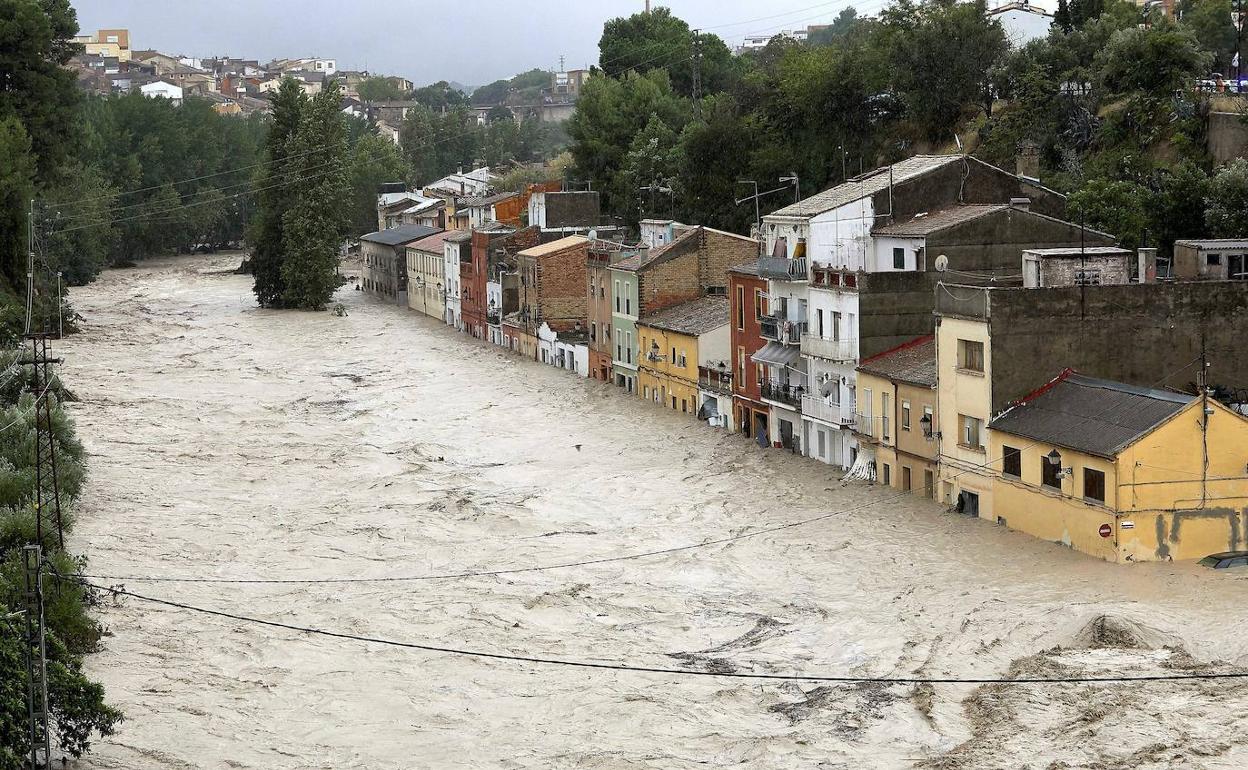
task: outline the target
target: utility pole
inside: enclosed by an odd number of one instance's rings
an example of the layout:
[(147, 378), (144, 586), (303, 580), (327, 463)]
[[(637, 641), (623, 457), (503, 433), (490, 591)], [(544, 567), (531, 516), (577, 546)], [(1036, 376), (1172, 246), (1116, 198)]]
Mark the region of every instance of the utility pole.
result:
[(50, 358), (48, 347), (50, 334), (44, 333), (26, 335), (31, 342), (31, 358), (18, 363), (32, 366), (34, 376), (30, 390), (35, 396), (36, 433), (35, 452), (36, 490), (35, 511), (37, 544), (42, 547), (49, 546), (45, 541), (45, 530), (50, 536), (54, 527), (56, 536), (55, 547), (64, 550), (63, 526), (60, 508), (59, 484), (55, 451), (56, 441), (53, 431), (51, 383), (53, 378), (52, 365), (61, 363), (61, 359)]
[(795, 203), (801, 202), (800, 187), (800, 180), (797, 172), (791, 172), (790, 176), (781, 177), (778, 181), (782, 183), (791, 183), (795, 189)]
[(1245, 22), (1245, 14), (1243, 6), (1243, 0), (1237, 0), (1238, 21), (1235, 60), (1236, 84), (1236, 93), (1243, 94), (1242, 72), (1243, 64), (1243, 37)]
[(26, 637), (25, 654), (27, 666), (28, 714), (29, 721), (30, 765), (31, 770), (41, 770), (51, 765), (49, 717), (46, 672), (46, 651), (42, 581), (43, 554), (39, 543), (23, 547), (23, 563), (25, 579), (25, 593)]
[(699, 30), (693, 30), (693, 49), (692, 94), (695, 117), (701, 117), (702, 82), (701, 75), (702, 47), (702, 41)]

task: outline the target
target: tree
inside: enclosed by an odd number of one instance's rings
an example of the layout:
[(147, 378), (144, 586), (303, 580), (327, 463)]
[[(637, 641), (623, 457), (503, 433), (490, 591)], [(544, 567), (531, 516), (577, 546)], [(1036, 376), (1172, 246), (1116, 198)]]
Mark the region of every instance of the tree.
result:
[(307, 105), (289, 146), (289, 155), (294, 201), (282, 217), (281, 302), (282, 307), (310, 310), (323, 310), (340, 284), (337, 271), (339, 257), (350, 219), (340, 203), (349, 196), (347, 161), (348, 153), (346, 124), (340, 109), (341, 93), (336, 81), (330, 81)]
[(1058, 0), (1057, 8), (1054, 17), (1053, 24), (1059, 29), (1064, 32), (1070, 32), (1074, 29), (1069, 4), (1067, 0)]
[(890, 61), (892, 66), (894, 84), (906, 107), (908, 115), (920, 135), (931, 141), (950, 140), (968, 104), (980, 104), (990, 117), (993, 98), (989, 84), (989, 75), (994, 64), (1004, 56), (1009, 46), (1000, 22), (987, 19), (984, 0), (977, 0), (972, 3), (924, 5), (918, 9), (913, 21), (893, 21), (898, 30), (892, 38)]
[(713, 93), (726, 88), (734, 75), (734, 62), (731, 52), (721, 39), (709, 33), (694, 34), (686, 22), (673, 15), (669, 9), (660, 7), (648, 12), (612, 19), (606, 23), (599, 45), (601, 69), (610, 77), (619, 78), (630, 71), (643, 74), (657, 68), (668, 71), (674, 92), (684, 96), (692, 95), (695, 42), (699, 46), (703, 93)]
[(352, 210), (349, 234), (357, 236), (374, 231), (377, 226), (377, 191), (383, 183), (407, 181), (411, 176), (411, 166), (397, 146), (386, 138), (370, 133), (360, 138), (351, 152), (351, 180)]
[(446, 81), (436, 83), (416, 89), (412, 96), (413, 100), (430, 108), (439, 111), (447, 108), (467, 105), (468, 99), (464, 93), (454, 88)]
[(251, 268), (255, 280), (254, 291), (261, 307), (281, 307), (286, 293), (282, 266), (286, 240), (284, 232), (286, 217), (295, 200), (293, 185), (294, 175), (293, 141), (302, 121), (307, 99), (298, 83), (288, 77), (282, 82), (273, 105), (273, 117), (266, 143), (265, 164), (256, 177), (258, 209), (252, 224), (249, 239), (252, 247)]
[(1192, 0), (1182, 15), (1181, 25), (1190, 30), (1203, 48), (1213, 56), (1212, 67), (1225, 75), (1229, 75), (1237, 41), (1237, 30), (1233, 20), (1231, 0)]
[(1210, 181), (1206, 204), (1206, 222), (1212, 236), (1218, 238), (1248, 238), (1248, 160), (1236, 159), (1219, 170)]
[(815, 30), (808, 37), (807, 44), (812, 46), (829, 45), (844, 39), (855, 33), (861, 27), (862, 22), (855, 7), (851, 6), (843, 9), (834, 20), (832, 24)]
[(0, 83), (0, 118), (16, 117), (27, 131), (36, 163), (36, 179), (43, 184), (53, 179), (70, 153), (76, 128), (75, 113), (79, 98), (74, 74), (64, 66), (81, 47), (72, 42), (78, 30), (76, 15), (68, 0), (0, 0), (0, 72), (9, 74)]
[(1152, 242), (1167, 254), (1171, 251), (1174, 241), (1180, 239), (1195, 239), (1207, 237), (1208, 227), (1205, 221), (1206, 199), (1209, 189), (1209, 176), (1199, 167), (1190, 161), (1183, 163), (1176, 168), (1163, 170), (1158, 176), (1155, 193), (1150, 208)]
[(1190, 31), (1164, 21), (1146, 28), (1132, 27), (1116, 31), (1109, 39), (1107, 46), (1096, 56), (1095, 65), (1100, 83), (1112, 94), (1140, 92), (1157, 97), (1168, 96), (1191, 80), (1207, 72), (1212, 57), (1202, 50), (1199, 43)]
[(403, 99), (408, 95), (398, 86), (395, 80), (382, 77), (368, 77), (358, 84), (357, 90), (360, 100), (366, 102), (395, 101)]
[(25, 293), (27, 211), (33, 194), (37, 163), (31, 151), (32, 143), (21, 122), (15, 117), (0, 118), (0, 279), (0, 291), (6, 288), (15, 293)]
[[(660, 212), (675, 213), (670, 210), (674, 203), (679, 167), (679, 159), (677, 149), (677, 135), (657, 116), (651, 116), (650, 122), (634, 137), (624, 161), (620, 193), (622, 198), (631, 199), (635, 204), (629, 207), (630, 220), (656, 216)], [(642, 188), (651, 188), (643, 193)]]
[(1069, 197), (1067, 214), (1088, 227), (1106, 232), (1116, 236), (1123, 247), (1132, 250), (1138, 248), (1143, 242), (1148, 225), (1150, 205), (1150, 190), (1137, 183), (1126, 181), (1093, 180)]

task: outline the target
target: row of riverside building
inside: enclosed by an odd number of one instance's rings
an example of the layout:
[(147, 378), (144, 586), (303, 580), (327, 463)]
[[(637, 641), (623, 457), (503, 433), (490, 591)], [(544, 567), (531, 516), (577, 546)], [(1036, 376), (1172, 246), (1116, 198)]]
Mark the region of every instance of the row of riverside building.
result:
[(1170, 255), (1120, 249), (1112, 236), (1066, 221), (1066, 199), (1031, 177), (1002, 170), (964, 154), (916, 156), (869, 172), (763, 217), (753, 237), (666, 220), (643, 220), (633, 238), (601, 223), (597, 194), (536, 185), (522, 194), (494, 194), (487, 172), (456, 175), (417, 192), (380, 195), (378, 232), (363, 237), (362, 289), (537, 362), (615, 386), (630, 396), (744, 438), (764, 449), (788, 451), (834, 467), (847, 477), (934, 499), (947, 507), (1114, 562), (1201, 558), (1215, 552), (1248, 550), (1248, 301), (1248, 240), (1178, 241)]

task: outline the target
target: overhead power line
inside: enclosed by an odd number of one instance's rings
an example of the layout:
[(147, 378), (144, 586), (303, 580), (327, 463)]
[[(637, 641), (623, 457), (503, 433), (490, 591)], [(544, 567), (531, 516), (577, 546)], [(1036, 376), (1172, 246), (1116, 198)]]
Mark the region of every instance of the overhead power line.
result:
[[(1248, 679), (1248, 672), (1185, 673), (1150, 675), (994, 678), (928, 677), (920, 676), (868, 677), (816, 674), (775, 674), (743, 671), (733, 672), (705, 671), (623, 663), (574, 660), (529, 655), (492, 652), (386, 639), (273, 621), (139, 594), (124, 589), (101, 586), (77, 579), (80, 584), (93, 589), (158, 605), (226, 619), (301, 633), (338, 639), (464, 657), (548, 666), (655, 674), (677, 677), (694, 677), (720, 679), (739, 679), (857, 684), (870, 683), (892, 685), (931, 684), (956, 684), (967, 685), (1008, 684), (1012, 685), (1037, 684), (1129, 683)], [(58, 575), (62, 579), (73, 579)]]

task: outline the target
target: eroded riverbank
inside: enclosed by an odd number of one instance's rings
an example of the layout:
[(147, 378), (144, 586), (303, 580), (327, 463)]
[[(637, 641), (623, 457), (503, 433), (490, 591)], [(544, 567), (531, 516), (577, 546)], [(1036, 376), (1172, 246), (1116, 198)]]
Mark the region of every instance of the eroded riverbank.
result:
[[(841, 510), (844, 514), (774, 534), (655, 558), (543, 572), (445, 581), (327, 585), (126, 584), (148, 594), (279, 621), (391, 639), (573, 659), (840, 675), (998, 676), (1012, 672), (1147, 673), (1248, 664), (1243, 576), (1210, 573), (1189, 565), (1110, 565), (866, 485), (844, 485), (828, 467), (772, 451), (626, 398), (616, 390), (519, 359), (414, 314), (341, 291), (349, 315), (262, 312), (253, 306), (249, 278), (227, 274), (237, 261), (196, 256), (112, 272), (73, 295), (86, 331), (58, 347), (81, 402), (72, 408), (93, 459), (73, 548), (90, 556), (95, 574), (283, 578), (405, 575), (545, 564), (675, 546)], [(120, 768), (569, 767), (1038, 767), (1241, 767), (1248, 763), (1248, 687), (1207, 682), (1121, 685), (821, 687), (553, 668), (434, 654), (314, 637), (127, 601), (102, 613), (113, 634), (88, 664), (129, 719), (82, 767)]]

